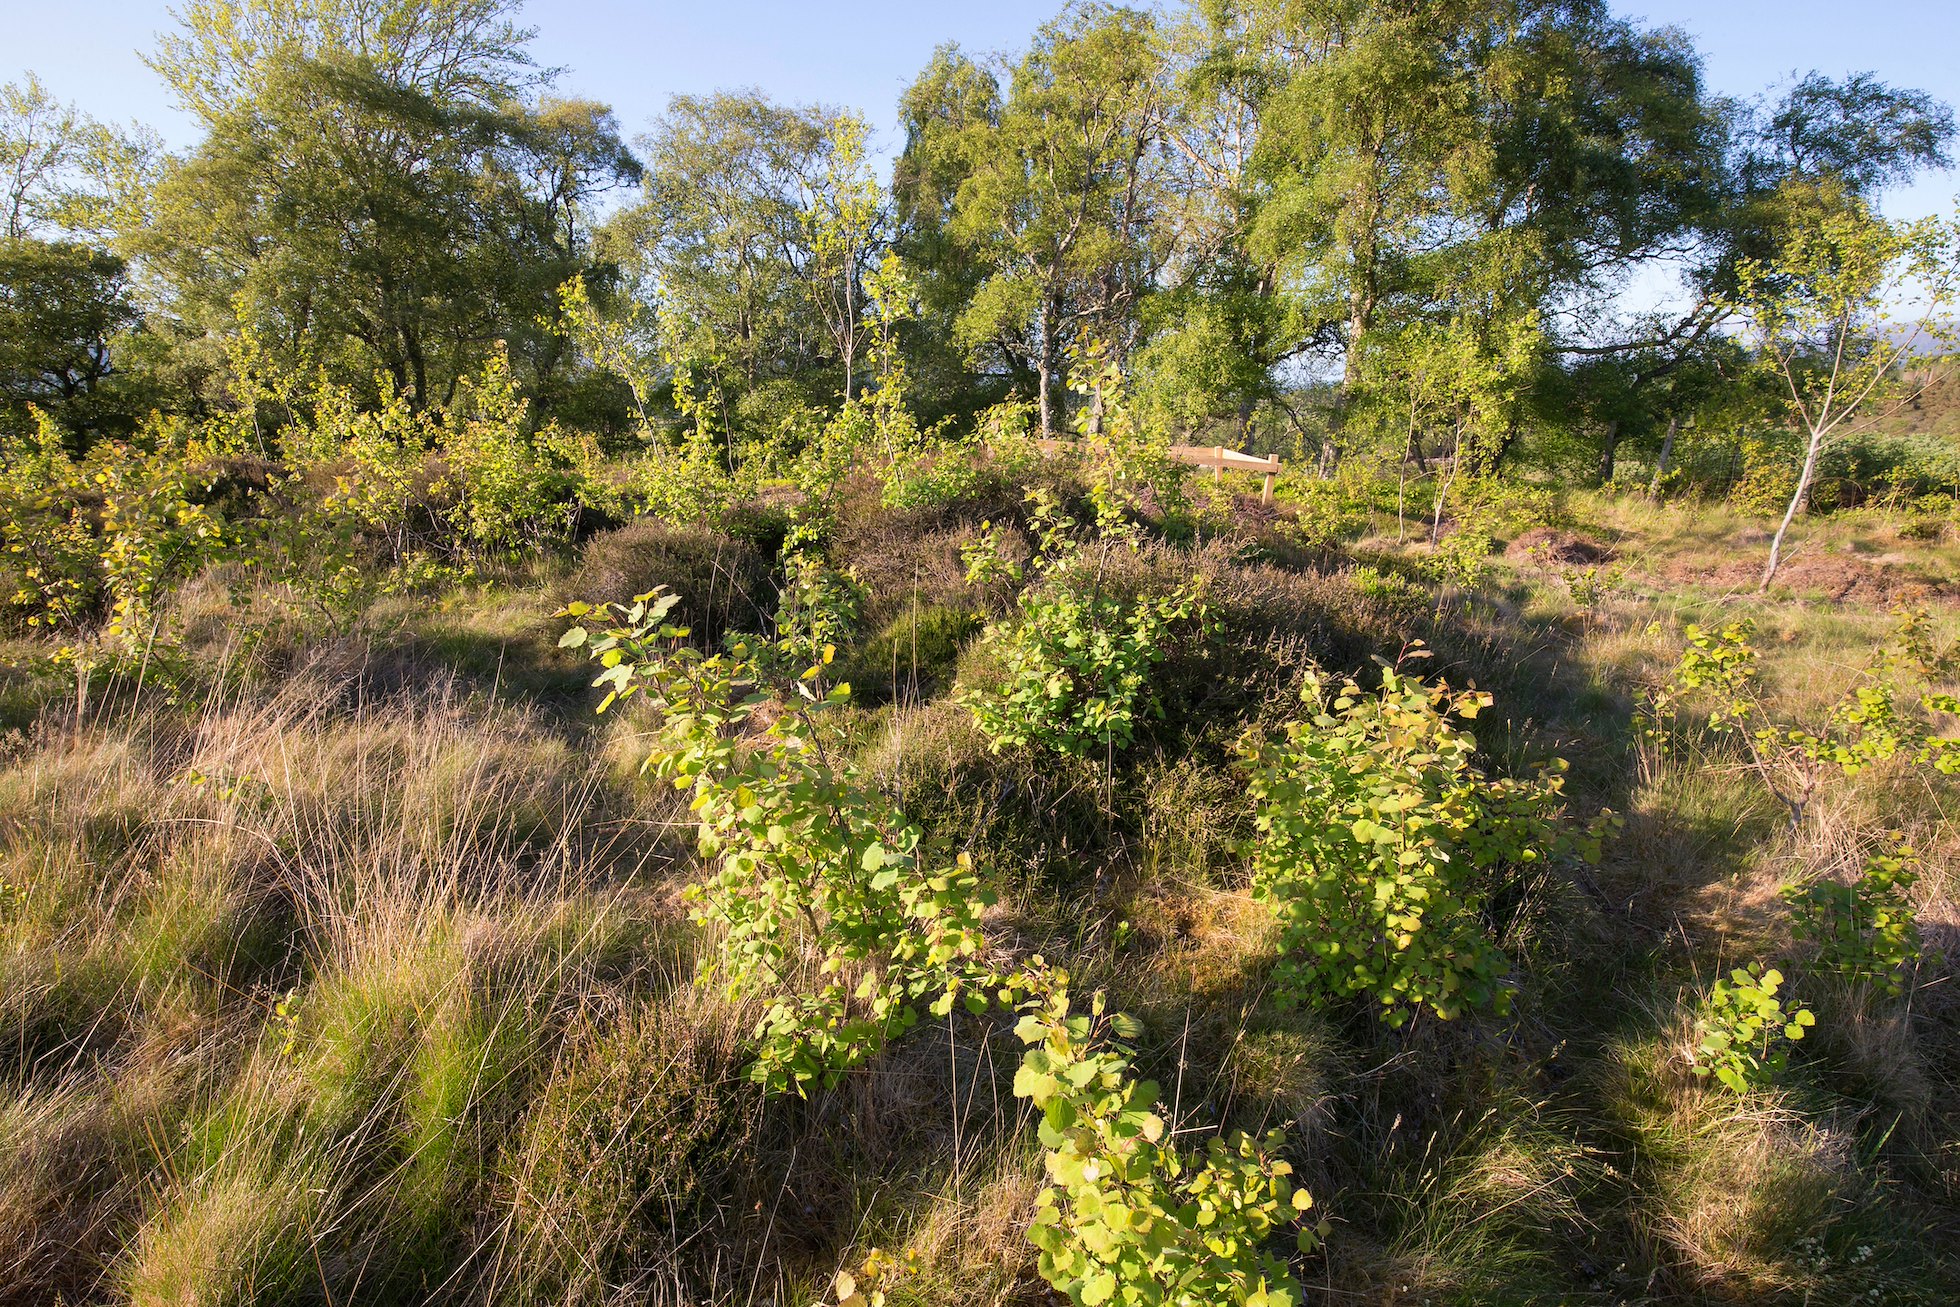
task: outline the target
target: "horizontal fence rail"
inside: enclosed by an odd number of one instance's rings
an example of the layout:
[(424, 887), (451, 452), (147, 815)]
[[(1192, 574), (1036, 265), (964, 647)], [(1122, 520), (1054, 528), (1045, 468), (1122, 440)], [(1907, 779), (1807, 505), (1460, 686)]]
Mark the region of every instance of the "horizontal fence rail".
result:
[[(1261, 474), (1263, 478), (1261, 502), (1267, 504), (1273, 503), (1276, 478), (1283, 465), (1278, 458), (1251, 455), (1220, 446), (1204, 447), (1184, 445), (1173, 445), (1168, 448), (1169, 455), (1180, 463), (1213, 470), (1215, 480), (1221, 478), (1224, 470), (1242, 471)], [(1036, 442), (1045, 453), (1058, 453), (1080, 448), (1082, 442), (1045, 439)]]

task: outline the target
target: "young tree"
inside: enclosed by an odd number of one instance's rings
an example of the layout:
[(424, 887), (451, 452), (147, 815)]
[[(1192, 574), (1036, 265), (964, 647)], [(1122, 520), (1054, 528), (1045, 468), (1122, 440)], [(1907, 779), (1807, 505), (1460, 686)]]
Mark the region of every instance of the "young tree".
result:
[[(1620, 436), (1631, 422), (1678, 433), (1682, 412), (1674, 401), (1686, 392), (1705, 396), (1711, 360), (1732, 347), (1722, 328), (1735, 310), (1739, 270), (1749, 260), (1773, 262), (1785, 236), (1845, 193), (1870, 201), (1880, 188), (1947, 165), (1955, 127), (1951, 110), (1922, 92), (1891, 87), (1866, 73), (1835, 81), (1813, 71), (1774, 99), (1745, 104), (1702, 98), (1699, 150), (1648, 152), (1659, 186), (1641, 186), (1627, 193), (1641, 210), (1658, 203), (1674, 220), (1661, 224), (1644, 261), (1679, 266), (1684, 300), (1623, 318), (1611, 305), (1580, 305), (1559, 352), (1565, 357), (1568, 382), (1600, 369), (1623, 378), (1624, 422), (1599, 421), (1601, 481), (1611, 479)], [(1670, 76), (1663, 62), (1657, 79), (1635, 79), (1628, 88), (1637, 97), (1664, 93)], [(1588, 161), (1587, 171), (1623, 165), (1610, 153)], [(1681, 134), (1694, 126), (1677, 112), (1660, 119)], [(1699, 374), (1699, 379), (1683, 388), (1684, 374)], [(1655, 489), (1665, 468), (1656, 467)]]
[[(1807, 505), (1820, 457), (1830, 442), (1852, 427), (1854, 419), (1897, 394), (1899, 366), (1944, 331), (1960, 274), (1960, 220), (1885, 221), (1855, 195), (1838, 192), (1829, 203), (1810, 207), (1810, 219), (1791, 228), (1773, 262), (1746, 259), (1740, 267), (1735, 307), (1745, 320), (1759, 359), (1787, 397), (1788, 412), (1806, 442), (1796, 486), (1772, 541), (1759, 590), (1767, 590), (1777, 573), (1789, 527)], [(1915, 306), (1902, 322), (1892, 322), (1892, 312), (1903, 302)]]
[(884, 210), (884, 191), (869, 169), (866, 153), (868, 127), (860, 117), (844, 113), (830, 124), (821, 168), (807, 181), (803, 221), (808, 250), (805, 275), (813, 302), (826, 327), (832, 347), (843, 367), (845, 399), (856, 398), (856, 358), (870, 325), (865, 321), (865, 280), (877, 255)]

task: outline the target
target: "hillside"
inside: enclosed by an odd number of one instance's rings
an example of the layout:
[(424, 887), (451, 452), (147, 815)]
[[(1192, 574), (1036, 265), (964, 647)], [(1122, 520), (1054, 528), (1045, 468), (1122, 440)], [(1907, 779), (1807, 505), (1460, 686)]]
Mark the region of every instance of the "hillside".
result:
[[(1083, 1157), (1131, 1157), (1120, 1191), (1132, 1212), (1225, 1131), (1249, 1132), (1234, 1222), (1291, 1190), (1235, 1263), (1179, 1241), (1176, 1202), (1153, 1219), (1195, 1274), (1265, 1274), (1316, 1301), (1947, 1302), (1955, 1293), (1956, 1022), (1947, 958), (1957, 924), (1953, 781), (1917, 755), (1921, 693), (1954, 686), (1953, 545), (1900, 538), (1898, 518), (1850, 513), (1809, 526), (1777, 592), (1749, 598), (1761, 530), (1723, 511), (1538, 493), (1484, 502), (1433, 552), (1353, 487), (1282, 477), (1280, 508), (1192, 479), (1188, 509), (1097, 536), (1074, 472), (1052, 463), (920, 507), (882, 508), (876, 482), (851, 482), (822, 541), (779, 565), (783, 510), (741, 509), (710, 528), (644, 520), (592, 536), (575, 554), (371, 597), (327, 622), (266, 577), (214, 571), (167, 600), (178, 649), (79, 679), (17, 642), (4, 779), (6, 1129), (0, 1131), (0, 1301), (836, 1302), (838, 1272), (893, 1303), (1050, 1302), (1035, 1241), (1051, 1211), (1092, 1251), (1117, 1190), (1087, 1196)], [(1777, 966), (1802, 1041), (1743, 1037), (1736, 1090), (1710, 1079), (1711, 984), (1751, 961)], [(1062, 1038), (1151, 1121), (1145, 1136), (1052, 1134), (1029, 1108)], [(639, 694), (601, 717), (572, 621), (594, 642), (621, 615), (555, 613), (664, 586), (679, 606), (637, 622)], [(1390, 834), (1428, 879), (1406, 925), (1385, 927), (1337, 868)], [(1841, 767), (1707, 726), (1724, 703), (1748, 726), (1806, 724), (1869, 763)], [(1075, 696), (1141, 657), (1132, 719)], [(1701, 639), (1759, 669), (1743, 681), (1682, 658), (1684, 631)], [(1398, 734), (1365, 726), (1389, 665), (1400, 667)], [(1095, 1102), (1064, 1090), (1049, 1127), (1097, 1121)], [(1364, 770), (1315, 771), (1317, 750), (1344, 739)], [(1027, 1026), (1046, 1003), (1066, 1007), (1072, 1035)], [(935, 1016), (938, 985), (993, 975)], [(1377, 982), (1319, 951), (1345, 938)], [(814, 966), (830, 949), (848, 983), (833, 994)], [(964, 937), (975, 951), (920, 955), (916, 942)]]

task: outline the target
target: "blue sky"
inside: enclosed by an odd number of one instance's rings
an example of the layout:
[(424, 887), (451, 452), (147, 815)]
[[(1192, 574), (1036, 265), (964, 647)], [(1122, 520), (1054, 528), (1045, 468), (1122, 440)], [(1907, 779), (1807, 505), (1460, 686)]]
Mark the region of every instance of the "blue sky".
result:
[[(897, 95), (940, 42), (955, 39), (970, 50), (1012, 49), (1059, 7), (1059, 0), (984, 0), (963, 4), (892, 0), (833, 3), (785, 0), (532, 0), (526, 19), (539, 30), (534, 49), (541, 63), (567, 68), (560, 89), (612, 103), (629, 133), (637, 134), (672, 94), (753, 85), (784, 101), (819, 101), (862, 109), (889, 137)], [(1709, 85), (1727, 94), (1749, 95), (1814, 67), (1832, 75), (1869, 70), (1894, 83), (1926, 90), (1960, 104), (1960, 0), (1911, 0), (1847, 5), (1841, 0), (1623, 0), (1618, 11), (1689, 29), (1705, 55)], [(163, 0), (0, 0), (0, 81), (35, 70), (56, 94), (103, 118), (148, 121), (176, 145), (192, 135), (138, 55), (172, 21)], [(1886, 209), (1897, 217), (1949, 210), (1960, 179), (1949, 173), (1887, 198)]]

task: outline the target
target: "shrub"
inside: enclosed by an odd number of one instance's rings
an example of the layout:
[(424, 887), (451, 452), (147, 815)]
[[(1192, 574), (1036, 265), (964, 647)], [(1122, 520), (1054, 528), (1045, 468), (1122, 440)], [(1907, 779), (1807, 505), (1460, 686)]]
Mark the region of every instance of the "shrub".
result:
[(1296, 506), (1296, 514), (1286, 525), (1292, 538), (1307, 549), (1319, 552), (1335, 552), (1364, 533), (1369, 523), (1369, 505), (1349, 479), (1326, 478), (1296, 479), (1290, 482), (1286, 498)]
[(1491, 559), (1496, 543), (1487, 531), (1465, 527), (1456, 530), (1439, 540), (1430, 552), (1417, 558), (1416, 565), (1430, 580), (1469, 589), (1478, 587), (1488, 579), (1493, 566)]
[(1696, 1076), (1712, 1076), (1738, 1094), (1765, 1083), (1786, 1065), (1786, 1044), (1802, 1039), (1806, 1029), (1815, 1024), (1815, 1016), (1807, 1009), (1786, 1010), (1779, 992), (1784, 979), (1779, 970), (1765, 970), (1760, 963), (1752, 963), (1717, 980), (1703, 1001), (1696, 1028), (1696, 1045), (1690, 1060)]
[(1901, 848), (1869, 857), (1858, 880), (1849, 886), (1826, 880), (1809, 886), (1787, 886), (1781, 893), (1792, 909), (1794, 938), (1817, 947), (1816, 965), (1838, 974), (1853, 985), (1870, 986), (1891, 998), (1904, 994), (1907, 976), (1920, 959), (1920, 937), (1910, 893), (1918, 878), (1910, 850)]
[[(686, 891), (696, 919), (727, 931), (720, 959), (703, 966), (703, 978), (719, 973), (731, 994), (771, 1000), (759, 1026), (755, 1077), (774, 1089), (802, 1089), (813, 1080), (830, 1084), (917, 1022), (926, 1009), (943, 1017), (959, 1000), (982, 944), (977, 921), (988, 900), (963, 853), (951, 868), (932, 868), (919, 829), (848, 772), (833, 768), (819, 744), (815, 715), (847, 702), (848, 685), (821, 695), (810, 686), (823, 672), (819, 663), (791, 681), (803, 704), (778, 713), (752, 738), (738, 739), (758, 724), (766, 666), (745, 643), (712, 657), (682, 643), (685, 633), (665, 621), (675, 597), (655, 592), (624, 606), (573, 604), (563, 615), (618, 623), (595, 632), (574, 625), (561, 643), (586, 649), (607, 668), (594, 683), (610, 687), (600, 712), (621, 698), (645, 697), (660, 715), (659, 735), (646, 767), (691, 795), (703, 854), (717, 862), (714, 874)], [(797, 980), (812, 971), (819, 979), (815, 993), (801, 989)], [(968, 990), (965, 1001), (985, 1010), (985, 996)]]
[(492, 352), (479, 377), (465, 379), (460, 403), (446, 415), (439, 441), (445, 470), (438, 488), (452, 494), (451, 527), (469, 547), (486, 554), (504, 554), (568, 540), (575, 518), (579, 482), (568, 440), (555, 431), (532, 431), (526, 420), (527, 402), (519, 396), (506, 354), (501, 346)]
[(171, 590), (240, 543), (238, 531), (209, 502), (222, 475), (212, 458), (229, 451), (218, 429), (204, 430), (179, 419), (158, 419), (141, 431), (139, 444), (102, 443), (80, 461), (68, 457), (57, 430), (44, 421), (35, 441), (8, 441), (0, 451), (0, 543), (14, 569), (7, 604), (29, 627), (73, 630), (108, 609), (108, 633), (127, 650), (141, 649), (153, 638), (157, 607)]
[(87, 511), (82, 471), (67, 454), (60, 429), (42, 416), (35, 441), (7, 440), (0, 448), (0, 544), (7, 556), (9, 593), (4, 598), (11, 615), (26, 627), (71, 628), (95, 612), (104, 583), (95, 524)]
[(1563, 571), (1560, 577), (1569, 592), (1575, 609), (1588, 617), (1597, 611), (1604, 600), (1620, 588), (1625, 578), (1625, 567), (1595, 565)]
[(1900, 534), (1907, 539), (1930, 541), (1941, 540), (1952, 531), (1958, 519), (1954, 494), (1941, 492), (1918, 497), (1912, 502), (1909, 514), (1900, 529)]
[(1490, 703), (1489, 695), (1427, 684), (1385, 666), (1379, 694), (1366, 694), (1351, 680), (1328, 696), (1319, 677), (1310, 674), (1303, 694), (1314, 716), (1287, 725), (1283, 741), (1252, 737), (1243, 749), (1259, 835), (1253, 849), (1253, 894), (1271, 905), (1281, 927), (1280, 991), (1285, 1002), (1369, 994), (1387, 1023), (1400, 1026), (1416, 1008), (1450, 1019), (1470, 1007), (1509, 1005), (1502, 977), (1509, 963), (1490, 936), (1482, 916), (1495, 871), (1540, 862), (1569, 845), (1555, 822), (1563, 784), (1556, 774), (1527, 781), (1485, 777), (1474, 761), (1476, 739), (1451, 718), (1473, 718)]
[(1136, 526), (1149, 504), (1166, 520), (1177, 520), (1186, 509), (1182, 486), (1187, 468), (1171, 459), (1167, 435), (1143, 420), (1130, 401), (1127, 379), (1105, 342), (1094, 340), (1071, 350), (1069, 385), (1083, 399), (1073, 420), (1087, 455), (1088, 496), (1096, 512), (1096, 529), (1107, 538), (1136, 539)]
[(1537, 528), (1571, 528), (1580, 525), (1564, 493), (1554, 488), (1495, 477), (1478, 479), (1460, 495), (1458, 502), (1466, 519), (1501, 539), (1510, 540)]
[(1082, 578), (1064, 574), (1023, 592), (1016, 621), (989, 630), (984, 644), (1001, 665), (1001, 685), (963, 690), (959, 696), (996, 749), (1037, 748), (1084, 757), (1127, 746), (1134, 739), (1138, 716), (1162, 711), (1149, 690), (1150, 670), (1169, 656), (1172, 643), (1184, 634), (1207, 632), (1211, 620), (1199, 586), (1182, 585), (1161, 596), (1125, 600)]
[[(1712, 735), (1736, 740), (1745, 752), (1748, 766), (1788, 815), (1792, 830), (1801, 829), (1813, 810), (1813, 800), (1832, 778), (1848, 781), (1895, 757), (1948, 774), (1960, 773), (1960, 738), (1937, 735), (1900, 708), (1895, 672), (1910, 666), (1929, 667), (1940, 655), (1931, 649), (1922, 620), (1909, 613), (1894, 638), (1830, 708), (1821, 723), (1806, 725), (1777, 720), (1761, 686), (1751, 624), (1744, 620), (1712, 633), (1691, 624), (1686, 629), (1687, 645), (1670, 681), (1646, 694), (1644, 735), (1650, 769), (1682, 738), (1681, 708), (1689, 703), (1702, 706)], [(1960, 713), (1960, 699), (1939, 692), (1919, 695), (1920, 706), (1929, 713)]]
[(1421, 587), (1399, 571), (1385, 571), (1371, 564), (1358, 564), (1348, 573), (1356, 590), (1366, 598), (1404, 608), (1412, 608), (1425, 603), (1428, 597)]
[(776, 641), (764, 651), (778, 671), (786, 671), (821, 689), (839, 645), (850, 637), (855, 627), (864, 592), (851, 575), (828, 567), (810, 551), (796, 550), (783, 559), (786, 574), (774, 620)]
[[(1269, 1238), (1310, 1211), (1312, 1196), (1290, 1182), (1291, 1166), (1276, 1156), (1284, 1141), (1277, 1130), (1259, 1142), (1241, 1134), (1211, 1141), (1201, 1163), (1176, 1149), (1166, 1120), (1155, 1112), (1157, 1085), (1131, 1077), (1131, 1051), (1113, 1035), (1137, 1031), (1135, 1023), (1106, 1011), (1102, 994), (1094, 995), (1088, 1016), (1071, 1016), (1066, 973), (1042, 973), (1038, 957), (1016, 1035), (1029, 1047), (1014, 1080), (1014, 1093), (1039, 1109), (1049, 1185), (1039, 1194), (1030, 1238), (1040, 1250), (1039, 1269), (1044, 1279), (1080, 1307), (1104, 1304), (1236, 1304), (1245, 1307), (1289, 1307), (1303, 1300), (1300, 1289), (1284, 1262), (1265, 1249)], [(1300, 1228), (1295, 1241), (1302, 1252), (1312, 1248), (1327, 1227)]]

